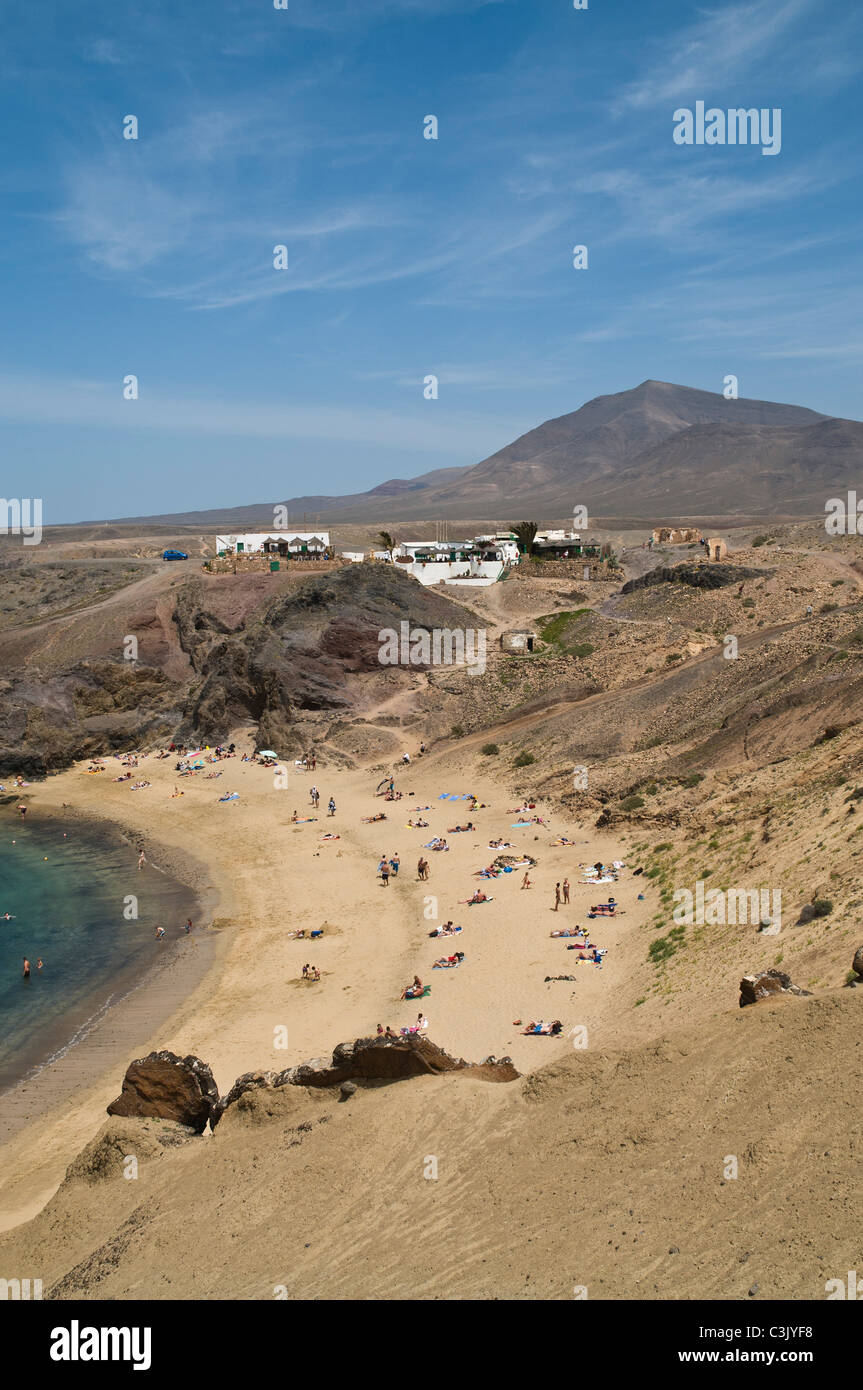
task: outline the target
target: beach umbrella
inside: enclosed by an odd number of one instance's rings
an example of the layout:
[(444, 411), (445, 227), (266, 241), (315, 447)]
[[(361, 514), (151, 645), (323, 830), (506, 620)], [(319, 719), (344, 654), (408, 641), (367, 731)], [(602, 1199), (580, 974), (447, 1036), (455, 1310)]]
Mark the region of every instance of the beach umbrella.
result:
[(278, 759), (278, 754), (271, 750), (260, 750), (257, 756), (264, 757), (269, 757), (274, 759)]

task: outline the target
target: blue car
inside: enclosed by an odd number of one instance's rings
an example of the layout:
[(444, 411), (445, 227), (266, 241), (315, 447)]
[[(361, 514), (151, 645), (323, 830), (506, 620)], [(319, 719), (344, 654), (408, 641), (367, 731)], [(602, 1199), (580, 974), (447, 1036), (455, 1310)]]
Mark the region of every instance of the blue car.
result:
[(187, 553), (178, 550), (166, 549), (163, 553), (163, 560), (167, 561), (182, 560), (186, 560), (189, 558)]

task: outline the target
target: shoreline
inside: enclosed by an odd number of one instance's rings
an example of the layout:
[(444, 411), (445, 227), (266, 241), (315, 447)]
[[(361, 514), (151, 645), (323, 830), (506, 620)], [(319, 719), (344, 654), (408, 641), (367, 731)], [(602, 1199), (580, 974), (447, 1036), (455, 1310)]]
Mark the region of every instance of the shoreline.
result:
[[(377, 1024), (405, 1028), (416, 1021), (417, 1006), (399, 995), (417, 971), (431, 983), (428, 1035), (450, 1052), (472, 1061), (508, 1054), (524, 1075), (567, 1051), (566, 1030), (571, 1024), (590, 1024), (599, 1041), (616, 1034), (608, 1010), (611, 997), (634, 993), (620, 950), (643, 914), (633, 912), (638, 880), (618, 885), (631, 915), (596, 938), (615, 948), (601, 973), (584, 965), (572, 975), (562, 942), (549, 941), (550, 928), (566, 921), (554, 915), (546, 886), (525, 895), (515, 874), (492, 885), (495, 908), (472, 911), (461, 906), (477, 883), (476, 870), (493, 857), (488, 844), (494, 835), (540, 855), (544, 885), (569, 873), (574, 889), (569, 921), (579, 921), (595, 889), (577, 886), (581, 857), (625, 858), (623, 837), (576, 827), (577, 817), (554, 812), (554, 834), (566, 829), (579, 843), (554, 849), (549, 827), (530, 826), (513, 835), (511, 797), (496, 776), (466, 774), (456, 758), (411, 766), (402, 804), (389, 804), (386, 827), (367, 820), (380, 806), (370, 769), (319, 768), (323, 804), (332, 790), (339, 810), (334, 821), (308, 807), (309, 775), (291, 767), (289, 791), (259, 765), (235, 760), (222, 765), (223, 782), (189, 779), (175, 798), (173, 768), (150, 755), (144, 764), (152, 787), (130, 798), (127, 786), (82, 775), (81, 763), (33, 787), (30, 804), (82, 820), (108, 822), (123, 832), (132, 851), (142, 843), (155, 868), (176, 873), (197, 894), (218, 893), (219, 916), (208, 932), (213, 956), (203, 956), (204, 936), (189, 938), (192, 974), (163, 972), (114, 1011), (127, 1022), (111, 1041), (104, 1024), (68, 1056), (86, 1061), (73, 1090), (59, 1082), (59, 1065), (23, 1099), (17, 1132), (1, 1146), (0, 1230), (22, 1223), (41, 1209), (55, 1192), (69, 1164), (106, 1121), (105, 1106), (118, 1095), (127, 1063), (153, 1049), (197, 1055), (210, 1065), (221, 1094), (248, 1070), (276, 1071), (320, 1055), (344, 1040), (374, 1034)], [(413, 865), (427, 838), (448, 830), (459, 813), (440, 793), (472, 782), (483, 803), (473, 834), (454, 835), (449, 855), (432, 855), (431, 880), (418, 881)], [(429, 939), (429, 927), (450, 917), (464, 924), (465, 964), (456, 971), (431, 970), (443, 947)], [(518, 1020), (558, 1016), (564, 1020), (564, 1038), (522, 1038)], [(382, 852), (400, 851), (404, 871), (385, 889), (375, 869)], [(415, 802), (427, 808), (428, 830), (411, 829), (405, 823)], [(321, 969), (319, 982), (301, 978), (306, 960)], [(218, 805), (228, 791), (238, 799)], [(291, 937), (302, 926), (306, 939)]]
[[(187, 851), (169, 846), (148, 832), (138, 830), (113, 810), (108, 814), (68, 803), (54, 804), (37, 799), (59, 773), (23, 790), (14, 800), (28, 797), (28, 825), (51, 828), (72, 822), (88, 830), (114, 835), (134, 852), (143, 845), (150, 869), (171, 879), (194, 898), (194, 934), (170, 941), (155, 959), (145, 965), (138, 979), (122, 980), (118, 997), (106, 986), (107, 998), (96, 1003), (92, 1013), (51, 1053), (0, 1093), (0, 1152), (4, 1153), (47, 1125), (54, 1125), (66, 1107), (102, 1108), (119, 1093), (128, 1062), (157, 1046), (159, 1036), (173, 1032), (175, 1024), (224, 956), (216, 914), (224, 895), (206, 864)], [(39, 1210), (56, 1188), (56, 1181), (27, 1199), (25, 1215), (18, 1206), (8, 1213), (5, 1185), (0, 1187), (0, 1232), (9, 1229)]]

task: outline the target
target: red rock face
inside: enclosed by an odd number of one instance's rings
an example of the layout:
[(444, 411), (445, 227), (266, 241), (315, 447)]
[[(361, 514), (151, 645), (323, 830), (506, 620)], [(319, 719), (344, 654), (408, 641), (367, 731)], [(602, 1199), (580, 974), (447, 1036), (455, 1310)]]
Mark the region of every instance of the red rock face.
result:
[(754, 975), (744, 976), (740, 983), (740, 1007), (755, 1003), (760, 1000), (777, 994), (788, 993), (800, 996), (810, 995), (809, 991), (793, 984), (789, 976), (783, 972), (773, 969)]
[(187, 1125), (200, 1134), (209, 1122), (218, 1102), (218, 1091), (209, 1066), (196, 1057), (181, 1058), (170, 1052), (153, 1052), (130, 1063), (123, 1081), (121, 1095), (107, 1107), (107, 1114), (125, 1117), (150, 1117), (168, 1119)]
[(476, 1065), (452, 1056), (425, 1037), (412, 1035), (394, 1039), (374, 1037), (341, 1044), (334, 1049), (331, 1059), (319, 1058), (278, 1073), (248, 1073), (238, 1079), (227, 1095), (219, 1101), (211, 1121), (213, 1128), (227, 1108), (249, 1090), (257, 1088), (279, 1088), (284, 1086), (331, 1087), (358, 1080), (375, 1081), (395, 1081), (421, 1075), (435, 1075), (454, 1072), (490, 1082), (516, 1081), (520, 1075), (508, 1058), (487, 1060)]

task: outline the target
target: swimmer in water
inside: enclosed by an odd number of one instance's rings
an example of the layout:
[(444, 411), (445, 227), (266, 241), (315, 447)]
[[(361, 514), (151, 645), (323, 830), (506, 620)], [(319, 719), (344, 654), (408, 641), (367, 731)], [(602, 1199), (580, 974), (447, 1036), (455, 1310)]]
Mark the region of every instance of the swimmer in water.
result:
[(25, 957), (23, 959), (23, 978), (29, 978), (31, 969), (29, 960)]
[(41, 971), (43, 967), (43, 962), (40, 956), (37, 960), (36, 965), (37, 971)]

